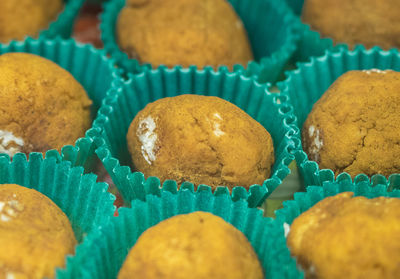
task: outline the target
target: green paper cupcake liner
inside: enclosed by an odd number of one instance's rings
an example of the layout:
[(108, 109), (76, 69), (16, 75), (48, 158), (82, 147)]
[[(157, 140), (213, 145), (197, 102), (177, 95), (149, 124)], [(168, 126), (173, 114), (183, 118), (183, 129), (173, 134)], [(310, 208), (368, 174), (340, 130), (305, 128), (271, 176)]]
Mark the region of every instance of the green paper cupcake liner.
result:
[[(265, 0), (242, 1), (240, 0), (228, 0), (232, 5), (239, 16), (242, 20), (247, 31), (256, 61), (249, 61), (247, 65), (236, 65), (233, 71), (243, 71), (247, 76), (256, 78), (260, 83), (269, 82), (275, 82), (279, 76), (287, 62), (295, 51), (297, 41), (299, 38), (298, 28), (296, 28), (296, 18), (287, 5), (283, 1)], [(129, 59), (127, 55), (118, 46), (115, 33), (117, 19), (120, 11), (125, 5), (125, 0), (113, 0), (104, 4), (100, 27), (101, 31), (101, 36), (106, 50), (117, 62), (121, 66), (127, 71), (133, 73), (138, 73), (146, 69), (153, 67), (149, 64), (140, 65), (138, 61), (134, 59)]]
[[(298, 167), (303, 178), (305, 186), (312, 185), (322, 185), (324, 181), (335, 181), (335, 176), (333, 171), (329, 169), (320, 170), (317, 163), (309, 160), (308, 155), (302, 150), (300, 136), (301, 138), (301, 129), (314, 104), (337, 78), (346, 72), (352, 70), (361, 70), (374, 68), (381, 69), (392, 69), (396, 71), (400, 71), (400, 53), (396, 50), (384, 51), (377, 47), (367, 50), (362, 46), (358, 45), (353, 51), (343, 48), (333, 52), (329, 51), (322, 57), (316, 58), (311, 58), (311, 62), (298, 64), (298, 69), (287, 73), (287, 80), (277, 84), (283, 95), (289, 96), (289, 102), (293, 105), (298, 124), (297, 131), (298, 138), (294, 139), (296, 146), (298, 147), (294, 153)], [(400, 174), (394, 174), (389, 177), (388, 181), (394, 186), (400, 185)], [(386, 183), (387, 179), (381, 175), (371, 176), (371, 180), (373, 184)], [(344, 173), (338, 175), (336, 180), (351, 180), (350, 174)], [(355, 178), (354, 181), (365, 180), (370, 180), (366, 175), (361, 174)]]
[[(67, 216), (71, 224), (78, 242), (82, 242), (86, 235), (96, 231), (102, 226), (108, 223), (112, 217), (115, 209), (113, 203), (116, 197), (107, 192), (108, 185), (105, 183), (97, 183), (95, 174), (89, 174), (83, 175), (83, 167), (71, 167), (71, 163), (67, 161), (58, 162), (54, 157), (43, 159), (42, 153), (30, 153), (28, 161), (25, 154), (20, 153), (15, 155), (12, 160), (6, 155), (0, 155), (0, 184), (16, 184), (36, 190), (50, 198)], [(70, 254), (66, 259), (67, 262), (71, 261), (72, 257)]]
[(271, 233), (274, 237), (273, 245), (269, 248), (274, 252), (272, 252), (277, 258), (270, 264), (271, 272), (276, 276), (271, 278), (304, 278), (303, 272), (297, 267), (295, 258), (291, 257), (289, 249), (287, 246), (284, 227), (284, 223), (291, 225), (294, 219), (320, 201), (328, 197), (344, 192), (353, 192), (355, 196), (363, 196), (368, 198), (385, 197), (395, 197), (400, 198), (400, 186), (394, 189), (387, 183), (381, 183), (375, 186), (367, 180), (363, 181), (353, 182), (350, 180), (344, 180), (339, 182), (325, 182), (323, 187), (315, 186), (308, 187), (306, 193), (295, 193), (294, 200), (284, 202), (284, 207), (276, 212), (276, 218)]
[(131, 208), (120, 208), (118, 217), (113, 218), (111, 222), (97, 233), (90, 235), (87, 239), (77, 250), (77, 257), (58, 278), (115, 278), (129, 251), (143, 232), (150, 227), (156, 225), (161, 221), (176, 215), (199, 211), (209, 212), (222, 218), (244, 233), (255, 250), (268, 278), (268, 271), (270, 260), (273, 256), (268, 248), (273, 240), (268, 235), (273, 219), (263, 217), (263, 211), (255, 208), (249, 208), (246, 200), (233, 201), (229, 195), (225, 193), (214, 195), (209, 191), (194, 192), (188, 189), (181, 189), (176, 193), (161, 189), (160, 196), (148, 195), (145, 202), (138, 200), (132, 201)]
[[(106, 57), (105, 52), (94, 48), (93, 46), (80, 44), (72, 40), (63, 40), (59, 38), (52, 41), (43, 37), (36, 39), (28, 38), (21, 42), (13, 41), (8, 44), (0, 45), (0, 55), (9, 52), (23, 52), (35, 54), (51, 60), (72, 74), (81, 84), (85, 89), (89, 97), (93, 101), (92, 110), (92, 117), (94, 119), (103, 98), (105, 97), (107, 90), (111, 88), (111, 83), (115, 80), (119, 80), (120, 74), (113, 61)], [(95, 146), (93, 141), (93, 137), (99, 134), (101, 131), (93, 127), (86, 132), (85, 137), (77, 139), (74, 146), (70, 145), (64, 146), (61, 151), (61, 159), (70, 161), (77, 166), (84, 166), (88, 168), (93, 164)], [(57, 151), (54, 150), (46, 152), (51, 156), (59, 156)]]
[[(130, 123), (139, 111), (143, 109), (147, 104), (164, 97), (176, 96), (182, 94), (195, 94), (220, 97), (238, 106), (266, 128), (271, 135), (274, 143), (275, 159), (270, 178), (264, 181), (263, 185), (252, 185), (248, 191), (243, 187), (234, 187), (231, 194), (235, 198), (247, 198), (251, 207), (259, 206), (290, 172), (288, 166), (295, 158), (289, 153), (295, 146), (292, 138), (296, 131), (293, 123), (295, 119), (291, 107), (286, 101), (286, 96), (267, 92), (267, 85), (261, 85), (255, 81), (238, 73), (229, 73), (226, 69), (215, 72), (210, 66), (200, 71), (193, 67), (186, 69), (179, 67), (171, 69), (161, 67), (156, 70), (147, 71), (138, 75), (132, 75), (130, 80), (121, 85), (117, 84), (110, 90), (93, 125), (102, 131), (102, 138), (97, 138), (99, 146), (96, 152), (126, 202), (137, 198), (143, 200), (146, 193), (153, 193), (159, 191), (160, 185), (158, 178), (152, 177), (145, 180), (142, 173), (132, 173), (130, 168), (131, 160), (127, 147), (126, 136)], [(173, 181), (166, 181), (162, 187), (177, 189), (177, 184)], [(217, 187), (216, 192), (229, 192), (227, 187)]]
[(47, 29), (40, 32), (40, 36), (51, 38), (56, 38), (54, 37), (60, 36), (63, 38), (68, 38), (71, 36), (73, 29), (75, 20), (79, 13), (80, 9), (86, 0), (64, 0), (65, 4), (62, 11), (53, 22), (52, 21)]

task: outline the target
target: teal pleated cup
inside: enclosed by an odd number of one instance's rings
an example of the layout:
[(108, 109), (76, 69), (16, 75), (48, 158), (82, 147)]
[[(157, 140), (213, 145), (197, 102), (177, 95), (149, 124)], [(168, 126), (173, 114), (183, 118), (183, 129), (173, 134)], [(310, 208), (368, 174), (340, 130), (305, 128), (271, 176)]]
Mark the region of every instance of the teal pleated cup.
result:
[(63, 38), (69, 38), (72, 33), (75, 21), (83, 4), (84, 4), (85, 0), (64, 0), (65, 3), (63, 9), (59, 14), (56, 19), (49, 24), (48, 28), (40, 32), (40, 36), (44, 36), (48, 38), (54, 38), (59, 36)]
[[(83, 167), (71, 167), (71, 162), (65, 161), (58, 162), (56, 158), (52, 157), (43, 159), (42, 153), (31, 153), (28, 161), (25, 154), (19, 153), (14, 156), (12, 160), (6, 155), (0, 157), (0, 184), (17, 184), (38, 191), (52, 200), (65, 214), (68, 218), (74, 231), (78, 243), (82, 243), (92, 233), (96, 232), (110, 221), (115, 210), (113, 203), (116, 197), (107, 192), (108, 185), (105, 183), (100, 183), (96, 182), (96, 175), (92, 174), (83, 174)], [(66, 256), (66, 264), (73, 258), (73, 254)]]
[[(296, 18), (284, 1), (264, 0), (240, 1), (242, 0), (228, 0), (243, 22), (248, 35), (255, 59), (254, 61), (250, 61), (245, 65), (236, 65), (233, 71), (243, 71), (246, 76), (254, 76), (260, 83), (267, 82), (275, 82), (295, 50), (299, 34), (296, 22)], [(119, 48), (116, 36), (116, 24), (120, 11), (125, 5), (125, 0), (113, 0), (104, 4), (100, 27), (101, 31), (101, 35), (106, 51), (127, 71), (133, 73), (139, 73), (145, 69), (149, 69), (153, 66), (149, 64), (141, 64), (135, 59), (129, 59), (127, 55)]]
[[(384, 51), (377, 47), (367, 50), (362, 46), (358, 46), (353, 50), (349, 50), (345, 48), (334, 51), (328, 51), (324, 56), (317, 58), (311, 58), (311, 62), (298, 64), (298, 69), (288, 72), (286, 80), (278, 84), (282, 94), (286, 95), (293, 106), (297, 121), (297, 133), (300, 137), (302, 127), (313, 106), (320, 98), (333, 82), (340, 76), (350, 70), (366, 70), (374, 68), (383, 70), (390, 69), (400, 72), (400, 53), (396, 50)], [(341, 173), (336, 178), (333, 171), (329, 169), (320, 169), (318, 165), (315, 161), (311, 161), (302, 148), (301, 141), (295, 139), (297, 147), (294, 152), (297, 164), (305, 186), (314, 185), (322, 185), (324, 181), (346, 180), (351, 179), (349, 174), (345, 172)], [(371, 177), (370, 179), (373, 185), (388, 182), (398, 185), (400, 174), (396, 173), (387, 178), (378, 174)], [(354, 181), (369, 179), (366, 175), (360, 174), (354, 178)]]
[(150, 194), (146, 196), (145, 201), (133, 200), (130, 208), (120, 208), (118, 217), (113, 218), (110, 223), (95, 234), (88, 236), (86, 241), (78, 247), (76, 257), (69, 264), (66, 269), (59, 273), (59, 278), (116, 278), (119, 271), (129, 251), (143, 232), (149, 228), (168, 218), (181, 214), (186, 214), (197, 211), (209, 212), (220, 217), (241, 231), (247, 238), (254, 249), (265, 272), (265, 278), (269, 278), (269, 265), (274, 256), (270, 252), (269, 248), (274, 240), (269, 237), (269, 231), (273, 219), (263, 217), (263, 212), (255, 208), (249, 208), (245, 200), (233, 201), (229, 194), (223, 193), (215, 195), (208, 190), (195, 192), (186, 188), (174, 193), (164, 189), (157, 195)]
[(386, 197), (400, 198), (400, 184), (396, 187), (392, 187), (389, 183), (384, 181), (380, 184), (374, 185), (368, 180), (359, 181), (354, 183), (350, 180), (344, 180), (337, 182), (325, 182), (323, 187), (317, 186), (310, 186), (305, 193), (296, 193), (293, 200), (284, 202), (283, 208), (276, 211), (276, 217), (273, 228), (270, 229), (274, 239), (273, 245), (270, 248), (275, 256), (275, 260), (270, 265), (272, 277), (277, 279), (284, 278), (305, 278), (303, 271), (297, 266), (295, 258), (291, 256), (290, 250), (287, 246), (284, 227), (290, 226), (296, 218), (320, 201), (328, 197), (344, 192), (350, 192), (354, 193), (354, 197), (361, 196), (369, 198)]
[[(130, 166), (133, 168), (127, 146), (126, 137), (130, 123), (139, 111), (143, 109), (147, 104), (162, 98), (175, 96), (183, 94), (194, 94), (219, 97), (236, 105), (265, 127), (271, 135), (274, 144), (275, 160), (270, 177), (261, 185), (253, 185), (247, 190), (243, 187), (234, 187), (231, 194), (235, 198), (246, 198), (251, 207), (259, 206), (265, 199), (282, 181), (290, 172), (288, 166), (294, 157), (290, 153), (291, 149), (295, 146), (293, 138), (295, 134), (294, 117), (292, 108), (286, 101), (287, 97), (267, 92), (267, 85), (262, 85), (253, 80), (238, 73), (230, 73), (226, 68), (222, 68), (217, 72), (209, 67), (199, 70), (194, 67), (187, 69), (176, 67), (172, 69), (161, 67), (155, 70), (146, 71), (137, 75), (132, 75), (130, 79), (122, 84), (116, 84), (109, 92), (94, 123), (94, 127), (102, 130), (102, 136), (96, 141), (100, 144), (96, 152), (125, 201), (144, 198), (149, 189), (161, 187), (159, 179), (154, 177), (144, 178), (144, 174), (132, 172)], [(162, 187), (177, 188), (176, 182), (167, 180)], [(228, 187), (217, 187), (216, 192), (229, 192)]]
[[(65, 40), (58, 38), (53, 40), (42, 37), (38, 39), (27, 38), (24, 42), (13, 41), (8, 44), (0, 45), (0, 55), (5, 53), (14, 52), (25, 52), (41, 56), (54, 62), (72, 74), (77, 81), (84, 87), (89, 97), (93, 101), (92, 108), (92, 119), (94, 119), (102, 101), (114, 80), (120, 80), (119, 70), (115, 66), (113, 60), (108, 58), (103, 50), (97, 50), (93, 46), (76, 43), (73, 39)], [(76, 166), (83, 166), (88, 169), (92, 168), (94, 160), (96, 157), (94, 153), (95, 147), (93, 138), (101, 132), (93, 127), (88, 130), (84, 136), (76, 140), (74, 145), (67, 145), (62, 148), (61, 155), (55, 150), (51, 150), (46, 153), (56, 156), (61, 156), (61, 159), (70, 161)]]

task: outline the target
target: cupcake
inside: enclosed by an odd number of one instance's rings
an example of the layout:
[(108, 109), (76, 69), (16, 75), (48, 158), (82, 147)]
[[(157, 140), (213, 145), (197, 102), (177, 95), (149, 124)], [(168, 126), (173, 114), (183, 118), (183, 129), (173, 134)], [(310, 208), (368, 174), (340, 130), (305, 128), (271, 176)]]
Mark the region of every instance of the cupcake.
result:
[(78, 244), (84, 243), (89, 235), (96, 232), (110, 220), (115, 210), (113, 203), (115, 197), (107, 192), (108, 185), (104, 183), (96, 183), (96, 176), (92, 174), (83, 174), (83, 167), (71, 167), (71, 163), (67, 161), (58, 162), (55, 157), (48, 157), (44, 159), (41, 153), (31, 153), (28, 161), (25, 154), (19, 153), (11, 159), (6, 155), (0, 155), (0, 278), (59, 278), (57, 269), (68, 266), (71, 257), (75, 252)]
[(249, 187), (254, 184), (262, 184), (270, 175), (272, 165), (274, 161), (274, 150), (271, 136), (264, 127), (239, 108), (231, 103), (217, 97), (196, 95), (179, 95), (174, 97), (163, 98), (149, 104), (137, 114), (130, 125), (127, 135), (127, 141), (133, 164), (136, 170), (141, 172), (146, 176), (156, 176), (160, 179), (161, 183), (168, 179), (175, 180), (179, 185), (187, 180), (197, 185), (204, 184), (214, 187), (225, 185), (231, 188), (238, 185)]
[(0, 184), (0, 276), (3, 278), (53, 278), (55, 274), (55, 268), (63, 267), (65, 263), (65, 258), (67, 254), (73, 254), (77, 242), (75, 238), (73, 230), (67, 217), (58, 206), (53, 203), (49, 198), (37, 191), (13, 184)]
[(234, 202), (227, 192), (216, 195), (208, 191), (201, 191), (195, 192), (187, 188), (180, 189), (176, 192), (162, 188), (158, 196), (151, 194), (145, 196), (145, 201), (135, 200), (131, 201), (131, 208), (120, 208), (117, 216), (97, 232), (88, 236), (86, 241), (79, 246), (75, 257), (71, 259), (70, 264), (65, 271), (63, 278), (118, 278), (123, 278), (127, 274), (143, 278), (269, 278), (267, 273), (263, 274), (274, 255), (269, 253), (271, 242), (269, 232), (272, 226), (272, 219), (263, 217), (263, 212), (255, 208), (248, 208), (248, 204), (245, 200), (239, 199)]
[(42, 29), (47, 29), (51, 22), (54, 21), (63, 8), (63, 0), (21, 0), (17, 1), (13, 0), (2, 0), (0, 3), (0, 43), (6, 43), (12, 40), (21, 40), (28, 36), (36, 37)]
[(400, 118), (396, 112), (400, 110), (400, 72), (385, 70), (370, 69), (372, 70), (352, 71), (346, 72), (337, 79), (314, 105), (305, 122), (302, 129), (302, 137), (303, 147), (310, 159), (317, 162), (321, 168), (328, 168), (333, 170), (336, 175), (342, 172), (347, 172), (353, 177), (361, 173), (371, 176), (375, 174), (381, 174), (385, 176), (400, 172), (400, 126), (398, 125)]
[(398, 50), (384, 51), (377, 47), (367, 50), (361, 45), (352, 50), (343, 48), (335, 51), (329, 51), (323, 56), (319, 58), (313, 58), (310, 62), (298, 64), (298, 69), (287, 73), (287, 79), (278, 85), (282, 93), (289, 97), (297, 117), (298, 130), (296, 134), (302, 137), (295, 141), (299, 149), (294, 152), (297, 164), (304, 180), (304, 185), (322, 185), (324, 181), (332, 181), (350, 178), (357, 180), (357, 176), (374, 181), (382, 181), (399, 172), (398, 149), (398, 141), (396, 107), (399, 103), (399, 98), (396, 92), (399, 85), (400, 57)]
[[(1, 77), (0, 101), (4, 109), (0, 110), (1, 118), (0, 122), (1, 138), (0, 143), (1, 153), (6, 153), (11, 156), (18, 152), (26, 152), (37, 151), (72, 162), (76, 166), (83, 166), (88, 170), (93, 169), (95, 156), (94, 152), (95, 148), (93, 137), (101, 131), (90, 127), (92, 122), (103, 99), (112, 82), (120, 78), (119, 71), (114, 65), (114, 61), (108, 58), (103, 51), (94, 49), (91, 45), (78, 44), (72, 40), (64, 40), (60, 38), (49, 40), (42, 36), (38, 39), (27, 38), (24, 42), (13, 41), (5, 45), (0, 45), (0, 60), (4, 61), (0, 70), (5, 75)], [(38, 143), (36, 147), (30, 141), (31, 137)], [(75, 3), (74, 0), (67, 3)]]
[(368, 48), (375, 46), (379, 46), (384, 49), (396, 48), (400, 48), (400, 20), (398, 16), (400, 9), (400, 2), (396, 0), (384, 0), (380, 1), (370, 0), (329, 0), (325, 1), (313, 0), (305, 0), (302, 12), (302, 18), (305, 23), (310, 24), (311, 28), (321, 33), (323, 37), (331, 37), (335, 43), (345, 43), (353, 48), (357, 44), (362, 44)]
[(64, 145), (73, 144), (78, 138), (83, 137), (85, 133), (91, 126), (90, 107), (92, 103), (83, 87), (70, 73), (51, 61), (42, 57), (26, 53), (7, 53), (0, 56), (0, 106), (3, 108), (0, 112), (0, 152), (5, 153), (11, 156), (18, 152), (28, 153), (33, 152), (45, 152), (50, 149), (56, 149), (60, 151)]
[(261, 265), (251, 245), (243, 233), (221, 218), (210, 213), (197, 211), (189, 214), (179, 215), (169, 218), (146, 230), (139, 238), (128, 254), (118, 274), (119, 279), (131, 278), (132, 274), (141, 278), (166, 278), (191, 278), (195, 279), (206, 278), (244, 278), (259, 279), (264, 278)]
[(117, 20), (116, 33), (119, 46), (130, 58), (134, 58), (143, 63), (149, 63), (156, 67), (160, 65), (171, 67), (178, 65), (185, 67), (192, 65), (203, 67), (209, 65), (216, 67), (225, 65), (231, 68), (236, 64), (244, 64), (253, 59), (251, 48), (242, 22), (230, 4), (224, 0), (207, 0), (203, 1), (191, 0), (166, 0), (162, 1), (152, 0), (128, 0), (125, 7), (121, 10)]
[(291, 225), (287, 238), (288, 246), (292, 254), (305, 272), (307, 278), (397, 278), (400, 271), (398, 260), (400, 256), (400, 242), (397, 237), (400, 232), (398, 221), (400, 217), (400, 198), (379, 197), (371, 199), (364, 197), (353, 197), (354, 193), (350, 192), (344, 192), (322, 200), (296, 218)]
[(276, 217), (271, 234), (274, 240), (270, 250), (275, 257), (266, 271), (273, 275), (269, 278), (397, 278), (399, 270), (398, 263), (400, 242), (397, 237), (400, 227), (398, 226), (400, 199), (400, 177), (396, 176), (391, 182), (381, 180), (374, 185), (366, 179), (353, 182), (349, 179), (344, 179), (339, 182), (326, 182), (321, 186), (308, 186), (306, 193), (296, 193), (293, 200), (284, 202), (284, 207), (276, 212)]
[[(292, 109), (284, 96), (267, 92), (266, 87), (237, 73), (229, 73), (227, 69), (221, 69), (217, 72), (210, 68), (199, 70), (194, 67), (187, 69), (161, 67), (155, 70), (132, 76), (130, 80), (111, 89), (93, 125), (102, 130), (101, 137), (96, 138), (100, 145), (96, 152), (125, 200), (144, 197), (151, 187), (159, 188), (166, 184), (175, 188), (184, 184), (184, 181), (193, 182), (197, 189), (203, 182), (214, 191), (227, 191), (238, 197), (248, 198), (252, 206), (257, 206), (279, 185), (281, 180), (289, 173), (288, 164), (294, 159), (288, 152), (295, 145), (292, 141), (294, 120)], [(138, 170), (144, 173), (133, 173), (132, 170)]]
[(175, 1), (171, 0), (162, 1), (152, 0), (112, 0), (104, 4), (100, 27), (104, 47), (123, 69), (131, 73), (139, 73), (146, 69), (155, 68), (162, 64), (168, 67), (196, 65), (201, 68), (207, 65), (214, 67), (224, 66), (235, 71), (244, 71), (247, 76), (252, 76), (262, 83), (275, 81), (294, 52), (299, 35), (294, 15), (283, 1), (265, 0), (242, 1), (234, 0), (208, 0), (204, 1), (184, 0)]

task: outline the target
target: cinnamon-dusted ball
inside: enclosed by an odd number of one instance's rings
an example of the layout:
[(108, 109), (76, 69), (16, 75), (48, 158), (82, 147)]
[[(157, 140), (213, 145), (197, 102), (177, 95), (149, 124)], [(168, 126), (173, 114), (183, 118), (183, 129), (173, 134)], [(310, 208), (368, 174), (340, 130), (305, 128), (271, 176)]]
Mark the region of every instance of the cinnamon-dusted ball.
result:
[(167, 179), (176, 180), (179, 184), (185, 181), (191, 182), (196, 185), (205, 184), (215, 187), (221, 185), (232, 187), (237, 186), (243, 186), (248, 187), (254, 184), (262, 184), (270, 175), (274, 157), (273, 143), (270, 135), (263, 126), (239, 108), (231, 103), (217, 97), (194, 95), (182, 95), (174, 97), (160, 99), (149, 104), (135, 116), (129, 128), (127, 136), (128, 147), (136, 170), (143, 172), (146, 176), (158, 176), (162, 182)]
[(180, 65), (184, 66), (195, 65), (202, 67), (208, 65), (214, 66), (225, 65), (231, 67), (236, 64), (246, 64), (253, 59), (251, 48), (243, 24), (230, 4), (225, 0), (128, 0), (125, 6), (121, 11), (117, 21), (116, 34), (120, 48), (132, 58), (136, 58), (143, 63), (151, 63), (154, 67), (163, 64), (169, 66)]
[(90, 128), (91, 123), (90, 110), (91, 102), (84, 89), (70, 73), (51, 61), (38, 56), (26, 53), (7, 53), (0, 56), (0, 153), (6, 153), (12, 156), (18, 152), (45, 152), (50, 149), (60, 150), (64, 145), (73, 144), (80, 137), (84, 136), (85, 131)]
[(133, 277), (151, 279), (179, 279), (190, 278), (195, 279), (218, 278), (245, 279), (259, 279), (264, 278), (262, 268), (256, 254), (244, 234), (221, 218), (206, 212), (195, 212), (188, 214), (175, 216), (161, 222), (145, 231), (140, 237), (129, 253), (118, 275), (119, 279), (127, 279)]
[(302, 19), (311, 26), (311, 28), (321, 33), (323, 37), (330, 37), (337, 43), (345, 43), (351, 46), (358, 44), (362, 44), (369, 48), (375, 46), (379, 46), (385, 49), (396, 48), (400, 48), (400, 17), (398, 16), (400, 12), (400, 1), (394, 0), (305, 0), (303, 8)]
[(72, 228), (66, 215), (48, 198), (44, 195), (34, 190), (21, 186), (13, 184), (0, 184), (0, 278), (54, 278), (56, 267), (65, 267), (66, 254), (73, 254), (75, 249), (76, 241)]
[(306, 273), (307, 278), (324, 278), (328, 279), (339, 278), (379, 278), (396, 279), (400, 273), (400, 267), (398, 259), (400, 258), (400, 242), (399, 238), (400, 230), (399, 220), (400, 216), (400, 199), (382, 197), (371, 199), (363, 197), (353, 197), (353, 192), (345, 192), (332, 197), (326, 198), (318, 203), (295, 219), (290, 228), (287, 240), (291, 253), (302, 267)]
[(0, 0), (0, 43), (6, 43), (12, 40), (21, 40), (27, 36), (36, 37), (41, 30), (47, 29), (50, 23), (57, 18), (63, 7), (63, 0), (58, 0)]
[(398, 112), (400, 108), (400, 73), (389, 70), (384, 71), (373, 69), (361, 71), (350, 71), (339, 77), (314, 105), (303, 126), (302, 133), (303, 146), (310, 159), (316, 161), (320, 167), (332, 169), (336, 175), (342, 172), (347, 172), (353, 177), (361, 173), (369, 175), (380, 174), (387, 176), (391, 174), (400, 172), (400, 116)]

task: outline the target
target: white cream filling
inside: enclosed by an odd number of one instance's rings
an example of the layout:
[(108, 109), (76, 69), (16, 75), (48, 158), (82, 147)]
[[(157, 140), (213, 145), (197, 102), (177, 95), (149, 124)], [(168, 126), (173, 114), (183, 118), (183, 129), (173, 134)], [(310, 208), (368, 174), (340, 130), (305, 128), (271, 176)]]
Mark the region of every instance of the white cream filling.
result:
[(285, 238), (287, 238), (288, 235), (290, 231), (290, 226), (289, 224), (285, 222), (283, 225)]
[(309, 137), (314, 139), (312, 140), (310, 151), (313, 156), (314, 154), (314, 158), (317, 162), (319, 159), (319, 153), (321, 149), (323, 146), (323, 141), (321, 137), (320, 136), (320, 130), (315, 128), (312, 124), (308, 129)]
[(25, 207), (16, 200), (10, 200), (12, 201), (4, 202), (0, 202), (0, 220), (4, 222), (8, 222), (9, 221), (13, 218), (17, 217), (18, 213), (22, 211), (24, 208)]
[(223, 120), (219, 113), (214, 113), (213, 115), (215, 120), (213, 122), (213, 132), (215, 136), (219, 137), (225, 134), (226, 133), (221, 130), (221, 123), (219, 123)]
[[(0, 153), (5, 153), (11, 157), (13, 156), (22, 150), (19, 148), (24, 146), (24, 142), (22, 138), (17, 138), (19, 137), (14, 136), (12, 132), (0, 130)], [(14, 143), (20, 147), (9, 147), (9, 143)]]
[(155, 149), (157, 138), (157, 134), (155, 133), (156, 125), (155, 121), (154, 120), (151, 116), (147, 116), (147, 117), (140, 121), (139, 126), (137, 131), (137, 135), (141, 144), (141, 148), (142, 154), (146, 161), (147, 161), (151, 166), (152, 162), (156, 160)]
[(387, 72), (388, 71), (377, 69), (370, 69), (368, 70), (363, 70), (363, 72), (367, 73), (365, 74), (377, 73), (382, 74), (386, 74)]

